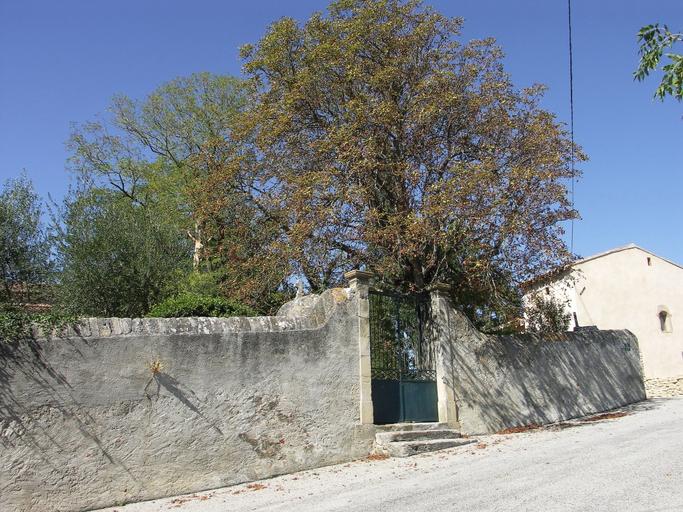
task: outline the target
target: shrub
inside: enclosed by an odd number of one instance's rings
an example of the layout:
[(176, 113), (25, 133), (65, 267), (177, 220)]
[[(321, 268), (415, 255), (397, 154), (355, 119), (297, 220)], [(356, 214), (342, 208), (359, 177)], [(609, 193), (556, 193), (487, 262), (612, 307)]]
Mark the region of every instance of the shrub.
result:
[(164, 210), (151, 205), (142, 206), (107, 190), (92, 189), (80, 192), (76, 197), (67, 199), (59, 242), (59, 261), (62, 271), (59, 277), (58, 301), (63, 308), (82, 316), (103, 316), (138, 317), (147, 313), (151, 306), (167, 296), (164, 292), (178, 271), (186, 271), (191, 265), (191, 246), (189, 240)]
[(0, 343), (7, 343), (14, 342), (25, 339), (29, 339), (33, 337), (32, 328), (37, 327), (44, 333), (49, 333), (53, 331), (59, 331), (68, 326), (77, 324), (77, 320), (74, 316), (67, 314), (58, 312), (30, 313), (21, 309), (8, 304), (0, 304)]
[(544, 334), (562, 332), (568, 330), (571, 320), (571, 315), (566, 309), (566, 304), (560, 300), (552, 297), (543, 297), (540, 295), (534, 295), (528, 305), (526, 313), (529, 331)]
[(40, 290), (45, 291), (45, 286), (50, 280), (53, 263), (51, 256), (52, 245), (50, 237), (41, 219), (44, 212), (42, 203), (35, 192), (31, 181), (23, 173), (19, 178), (7, 180), (0, 188), (0, 253), (1, 257), (0, 272), (0, 302), (36, 302), (35, 291)]
[(244, 316), (256, 316), (256, 312), (252, 308), (237, 301), (227, 299), (219, 297), (188, 293), (184, 293), (167, 299), (153, 306), (147, 316), (165, 318), (198, 316), (199, 317), (221, 317)]

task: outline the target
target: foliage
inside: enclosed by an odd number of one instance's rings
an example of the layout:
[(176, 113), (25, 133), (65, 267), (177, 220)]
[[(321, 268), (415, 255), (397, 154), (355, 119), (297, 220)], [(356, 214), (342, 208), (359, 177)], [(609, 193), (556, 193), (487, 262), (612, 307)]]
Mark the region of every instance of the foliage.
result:
[(74, 325), (78, 322), (74, 316), (66, 313), (60, 312), (30, 313), (22, 309), (5, 304), (0, 306), (0, 343), (9, 343), (19, 341), (25, 339), (32, 339), (34, 334), (33, 329), (37, 329), (43, 333), (59, 332), (69, 325)]
[(59, 293), (60, 304), (67, 310), (79, 315), (135, 317), (144, 315), (152, 305), (162, 299), (173, 277), (189, 270), (191, 249), (189, 241), (165, 215), (150, 204), (137, 204), (126, 197), (108, 190), (95, 188), (80, 191), (65, 203), (63, 225), (59, 240), (61, 271)]
[(552, 296), (547, 296), (537, 293), (532, 295), (526, 309), (526, 317), (529, 331), (541, 333), (556, 333), (568, 330), (571, 320), (571, 315), (566, 308), (566, 303)]
[(206, 173), (212, 165), (217, 165), (227, 156), (219, 150), (227, 148), (221, 143), (230, 138), (231, 127), (234, 116), (243, 109), (246, 100), (241, 80), (231, 77), (200, 73), (176, 79), (162, 85), (140, 103), (122, 95), (115, 97), (110, 107), (111, 117), (103, 122), (88, 122), (74, 129), (69, 144), (73, 153), (71, 161), (74, 171), (101, 180), (134, 200), (140, 184), (149, 182), (150, 174), (145, 171), (145, 166), (159, 159), (172, 163), (174, 167), (191, 178), (193, 174), (201, 175)]
[(251, 308), (239, 302), (222, 298), (221, 297), (209, 296), (186, 292), (177, 296), (167, 299), (153, 306), (147, 316), (168, 318), (179, 317), (221, 317), (244, 316), (256, 316), (256, 312)]
[(683, 33), (672, 33), (666, 25), (652, 24), (641, 28), (637, 35), (638, 36), (640, 60), (638, 69), (634, 73), (634, 78), (640, 81), (644, 80), (650, 73), (657, 69), (663, 56), (667, 57), (669, 62), (661, 67), (662, 79), (654, 94), (656, 98), (662, 100), (667, 96), (671, 96), (679, 100), (683, 100), (683, 55), (674, 53), (664, 53), (665, 49), (670, 48), (683, 41)]
[[(464, 269), (460, 268), (456, 278), (456, 283), (451, 287), (454, 301), (462, 312), (466, 314), (481, 331), (487, 333), (507, 333), (515, 329), (515, 323), (522, 313), (522, 297), (513, 277), (493, 264), (491, 268), (493, 273), (491, 281), (478, 280), (476, 275), (470, 275)], [(495, 287), (492, 291), (491, 285)]]
[(221, 296), (221, 283), (223, 274), (219, 271), (205, 272), (198, 272), (194, 271), (188, 272), (179, 270), (176, 275), (171, 280), (169, 289), (166, 295), (171, 296), (185, 294), (185, 293), (215, 297)]
[[(415, 0), (341, 0), (331, 3), (327, 15), (315, 14), (303, 25), (288, 17), (275, 22), (258, 44), (245, 46), (241, 51), (254, 96), (234, 135), (241, 149), (212, 175), (206, 185), (215, 194), (204, 208), (221, 205), (221, 183), (234, 183), (237, 176), (249, 176), (247, 199), (259, 215), (246, 218), (247, 227), (256, 217), (264, 226), (257, 251), (246, 258), (257, 282), (287, 272), (304, 276), (312, 292), (338, 283), (344, 271), (365, 263), (388, 287), (419, 291), (438, 281), (454, 284), (458, 303), (480, 296), (471, 316), (518, 307), (518, 296), (511, 292), (517, 282), (569, 258), (560, 223), (578, 216), (567, 197), (566, 183), (571, 176), (571, 140), (552, 114), (539, 108), (543, 86), (516, 91), (502, 65), (502, 53), (492, 39), (457, 42), (463, 20), (446, 18)], [(575, 147), (579, 161), (585, 156)]]
[[(254, 314), (269, 315), (274, 315), (282, 304), (292, 299), (295, 294), (294, 288), (286, 283), (279, 286), (275, 284), (271, 289), (268, 283), (261, 281), (258, 292), (251, 295), (241, 295), (232, 289), (232, 283), (239, 279), (242, 286), (240, 290), (243, 294), (247, 288), (245, 279), (246, 273), (238, 274), (232, 264), (229, 268), (216, 266), (220, 269), (213, 271), (179, 271), (169, 279), (169, 285), (164, 293), (164, 297), (172, 297), (178, 295), (199, 295), (207, 297), (215, 297), (249, 305)], [(258, 282), (257, 272), (259, 267), (255, 264), (254, 283)], [(244, 269), (248, 269), (248, 260), (243, 261)], [(278, 282), (283, 279), (284, 273), (276, 277)]]
[(0, 194), (0, 266), (2, 273), (2, 287), (0, 291), (0, 302), (28, 302), (33, 299), (32, 292), (49, 280), (51, 267), (50, 255), (51, 247), (49, 236), (41, 221), (42, 206), (30, 180), (23, 173), (19, 178), (6, 181)]
[(275, 315), (281, 306), (295, 298), (296, 294), (294, 287), (290, 285), (286, 284), (278, 289), (264, 295), (260, 298), (260, 302), (253, 307), (260, 315)]
[(208, 179), (240, 155), (240, 150), (233, 142), (232, 131), (238, 115), (247, 107), (247, 92), (243, 81), (232, 77), (199, 73), (164, 84), (139, 103), (122, 95), (112, 101), (110, 118), (102, 122), (86, 123), (74, 130), (69, 144), (72, 151), (71, 166), (82, 184), (106, 189), (126, 198), (137, 206), (152, 209), (193, 246), (186, 257), (192, 260), (192, 275), (183, 264), (170, 276), (163, 292), (155, 300), (185, 292), (234, 297), (269, 312), (272, 308), (272, 297), (286, 286), (287, 262), (265, 249), (277, 236), (267, 215), (262, 213), (252, 199), (258, 188), (258, 177), (239, 171), (217, 182)]
[(87, 122), (73, 131), (69, 144), (72, 151), (71, 166), (80, 178), (114, 190), (138, 204), (153, 204), (160, 209), (164, 209), (177, 225), (177, 229), (190, 239), (194, 245), (192, 256), (195, 270), (205, 261), (205, 246), (212, 241), (204, 234), (211, 219), (200, 215), (198, 204), (202, 199), (198, 192), (208, 173), (225, 162), (234, 151), (230, 143), (234, 117), (245, 108), (246, 98), (243, 83), (237, 78), (200, 73), (178, 78), (162, 85), (140, 103), (122, 95), (115, 97), (110, 108), (111, 116), (103, 122)]

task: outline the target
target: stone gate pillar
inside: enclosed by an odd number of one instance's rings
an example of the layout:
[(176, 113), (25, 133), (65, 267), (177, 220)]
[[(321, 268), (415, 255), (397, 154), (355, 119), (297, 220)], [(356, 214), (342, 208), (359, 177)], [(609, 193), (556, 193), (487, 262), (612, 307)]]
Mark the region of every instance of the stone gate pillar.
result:
[(438, 412), (439, 422), (445, 423), (454, 428), (459, 428), (457, 409), (452, 385), (453, 379), (452, 373), (455, 369), (451, 357), (451, 350), (450, 345), (453, 341), (449, 329), (449, 319), (452, 306), (449, 295), (450, 287), (444, 284), (435, 284), (430, 291), (431, 307), (431, 332), (435, 345), (438, 406)]
[(371, 394), (371, 374), (370, 341), (369, 296), (369, 281), (375, 274), (358, 270), (352, 270), (343, 275), (349, 281), (349, 286), (356, 294), (357, 299), (358, 332), (360, 376), (359, 388), (360, 392), (360, 424), (373, 424), (374, 420), (373, 413), (373, 406)]

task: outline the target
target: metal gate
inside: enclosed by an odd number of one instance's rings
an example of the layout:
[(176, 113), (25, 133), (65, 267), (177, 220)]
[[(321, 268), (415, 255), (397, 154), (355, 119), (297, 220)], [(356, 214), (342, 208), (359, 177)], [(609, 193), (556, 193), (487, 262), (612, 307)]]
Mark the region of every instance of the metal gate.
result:
[(435, 360), (433, 344), (426, 327), (429, 316), (429, 301), (427, 296), (409, 296), (389, 294), (372, 290), (369, 295), (370, 315), (370, 337), (372, 384), (372, 396), (375, 424), (386, 424), (404, 422), (425, 422), (438, 420)]

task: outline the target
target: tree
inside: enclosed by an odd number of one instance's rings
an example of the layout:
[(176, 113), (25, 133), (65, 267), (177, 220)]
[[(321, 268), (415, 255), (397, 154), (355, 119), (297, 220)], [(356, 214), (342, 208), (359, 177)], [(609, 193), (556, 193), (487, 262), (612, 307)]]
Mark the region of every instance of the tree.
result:
[(558, 298), (552, 296), (544, 297), (539, 293), (535, 293), (530, 299), (525, 312), (528, 329), (529, 331), (543, 334), (564, 332), (568, 330), (571, 320), (571, 314), (567, 311), (566, 302), (563, 302)]
[[(473, 316), (494, 305), (501, 320), (503, 306), (519, 305), (518, 297), (508, 297), (516, 282), (569, 258), (560, 223), (578, 216), (567, 197), (566, 183), (572, 175), (570, 163), (571, 145), (568, 135), (552, 114), (538, 107), (544, 89), (540, 85), (517, 91), (502, 67), (502, 52), (491, 39), (457, 42), (463, 20), (447, 18), (416, 0), (337, 0), (330, 5), (327, 16), (315, 14), (302, 26), (288, 17), (275, 22), (259, 42), (241, 49), (253, 92), (251, 107), (242, 118), (239, 133), (244, 148), (217, 173), (229, 182), (235, 173), (250, 173), (261, 186), (254, 200), (281, 233), (268, 248), (289, 264), (292, 272), (304, 275), (313, 291), (336, 283), (343, 270), (364, 264), (380, 275), (382, 284), (404, 290), (425, 290), (438, 281), (454, 284), (458, 304), (482, 296)], [(585, 156), (575, 147), (579, 161)]]
[[(235, 144), (232, 133), (239, 115), (247, 106), (247, 90), (244, 83), (236, 78), (200, 73), (165, 83), (140, 103), (120, 95), (112, 101), (111, 116), (106, 121), (86, 123), (75, 129), (70, 141), (72, 152), (71, 165), (82, 186), (106, 188), (138, 206), (149, 207), (163, 215), (168, 226), (172, 225), (192, 243), (192, 267), (195, 272), (209, 273), (220, 281), (221, 294), (247, 302), (262, 312), (272, 313), (282, 299), (276, 292), (286, 286), (286, 262), (265, 249), (277, 235), (269, 224), (274, 224), (253, 199), (259, 194), (258, 176), (238, 171), (218, 182), (214, 178), (218, 169), (243, 157), (241, 150), (249, 150)], [(176, 273), (178, 293), (194, 276), (181, 276)]]
[(49, 283), (51, 266), (51, 245), (49, 235), (41, 220), (43, 208), (30, 180), (23, 174), (17, 178), (6, 181), (0, 194), (0, 263), (2, 271), (2, 288), (0, 292), (0, 302), (30, 302), (37, 287)]
[(657, 69), (663, 56), (667, 57), (669, 62), (660, 68), (663, 75), (660, 83), (653, 96), (662, 100), (669, 95), (680, 101), (683, 100), (683, 55), (674, 53), (663, 53), (667, 48), (671, 48), (683, 41), (683, 33), (672, 33), (666, 25), (652, 24), (641, 28), (638, 34), (640, 60), (638, 68), (634, 73), (634, 78), (641, 82), (652, 72)]
[(112, 189), (138, 204), (147, 204), (150, 200), (164, 201), (169, 212), (175, 212), (178, 228), (193, 242), (192, 264), (197, 271), (205, 259), (207, 219), (199, 214), (197, 193), (202, 182), (213, 169), (223, 164), (234, 151), (230, 143), (234, 117), (246, 107), (246, 97), (243, 83), (238, 78), (199, 73), (188, 77), (178, 78), (162, 85), (140, 103), (122, 95), (115, 97), (110, 108), (111, 117), (103, 122), (88, 122), (74, 129), (69, 145), (73, 153), (71, 160), (72, 167), (80, 178)]
[(136, 317), (146, 314), (152, 306), (171, 293), (178, 275), (187, 271), (190, 266), (191, 245), (188, 240), (167, 217), (164, 212), (149, 204), (139, 204), (127, 197), (106, 189), (92, 188), (79, 191), (65, 202), (59, 247), (60, 278), (59, 299), (65, 310), (80, 315)]

